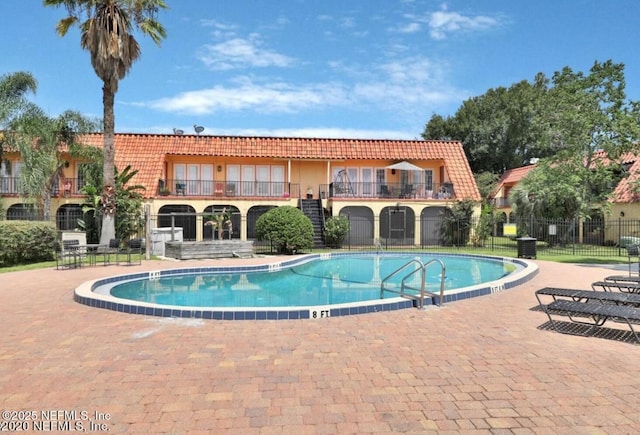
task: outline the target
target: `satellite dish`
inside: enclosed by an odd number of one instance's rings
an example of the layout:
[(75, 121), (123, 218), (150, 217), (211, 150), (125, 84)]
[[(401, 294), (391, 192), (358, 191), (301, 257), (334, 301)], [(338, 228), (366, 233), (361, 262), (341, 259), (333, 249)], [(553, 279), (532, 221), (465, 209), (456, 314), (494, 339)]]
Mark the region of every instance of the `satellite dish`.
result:
[(195, 132), (199, 135), (203, 130), (204, 132), (204, 127), (202, 126), (194, 125), (194, 128)]
[(176, 135), (183, 135), (184, 133), (184, 131), (180, 129), (173, 128), (173, 133)]

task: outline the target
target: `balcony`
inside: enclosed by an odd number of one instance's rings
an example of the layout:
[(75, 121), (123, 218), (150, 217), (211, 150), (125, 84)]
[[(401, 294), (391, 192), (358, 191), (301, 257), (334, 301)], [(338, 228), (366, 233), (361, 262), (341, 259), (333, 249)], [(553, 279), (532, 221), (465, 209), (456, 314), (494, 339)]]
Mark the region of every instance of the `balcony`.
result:
[[(75, 178), (62, 178), (52, 187), (51, 196), (62, 196), (83, 195), (82, 188), (85, 184), (84, 180)], [(0, 177), (0, 196), (12, 196), (20, 194), (19, 188), (18, 177)]]
[(300, 188), (299, 184), (280, 182), (246, 181), (235, 181), (185, 180), (168, 179), (166, 180), (159, 180), (157, 194), (161, 196), (217, 197), (254, 198), (298, 198), (300, 195)]
[(493, 203), (496, 208), (507, 208), (511, 207), (511, 203), (508, 197), (499, 197), (493, 199)]
[(448, 200), (455, 199), (455, 192), (453, 184), (449, 183), (436, 184), (434, 183), (428, 185), (423, 183), (415, 184), (389, 183), (340, 182), (335, 182), (328, 185), (321, 185), (321, 195), (328, 198), (363, 199), (383, 199)]

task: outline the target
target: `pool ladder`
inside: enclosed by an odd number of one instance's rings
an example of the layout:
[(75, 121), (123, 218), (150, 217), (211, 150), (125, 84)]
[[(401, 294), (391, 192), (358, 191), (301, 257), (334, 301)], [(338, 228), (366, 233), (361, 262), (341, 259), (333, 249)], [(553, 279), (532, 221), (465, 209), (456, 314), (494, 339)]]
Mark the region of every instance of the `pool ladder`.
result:
[[(444, 286), (446, 272), (446, 268), (443, 262), (437, 258), (424, 263), (418, 259), (413, 259), (408, 262), (394, 271), (383, 279), (380, 286), (380, 298), (383, 299), (385, 291), (399, 294), (403, 297), (416, 300), (418, 303), (418, 308), (421, 309), (424, 307), (426, 272), (427, 267), (435, 263), (441, 265), (441, 276), (439, 298), (438, 306), (443, 306)], [(410, 267), (414, 265), (415, 268), (403, 277), (399, 289), (385, 286), (391, 278)], [(412, 287), (407, 281), (413, 278), (416, 273), (420, 273), (420, 288)], [(419, 291), (419, 297), (414, 293)], [(407, 293), (408, 289), (413, 293)]]

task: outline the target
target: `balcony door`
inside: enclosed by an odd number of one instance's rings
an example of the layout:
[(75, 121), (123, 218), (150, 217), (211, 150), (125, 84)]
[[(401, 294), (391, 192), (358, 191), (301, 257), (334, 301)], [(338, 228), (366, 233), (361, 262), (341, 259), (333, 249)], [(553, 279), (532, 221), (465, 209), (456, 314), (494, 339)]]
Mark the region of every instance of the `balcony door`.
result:
[(362, 189), (361, 194), (364, 196), (372, 196), (374, 192), (374, 172), (373, 168), (362, 168), (361, 171), (362, 185)]
[(252, 165), (242, 165), (242, 174), (241, 178), (242, 182), (242, 187), (241, 191), (243, 196), (255, 196), (255, 191), (254, 184), (256, 180), (255, 177), (255, 173), (256, 167)]
[(256, 190), (257, 188), (256, 195), (259, 196), (270, 196), (270, 167), (266, 165), (257, 165), (256, 168), (256, 177), (257, 183)]
[(271, 166), (271, 181), (272, 191), (273, 195), (279, 197), (284, 195), (285, 170), (284, 166)]

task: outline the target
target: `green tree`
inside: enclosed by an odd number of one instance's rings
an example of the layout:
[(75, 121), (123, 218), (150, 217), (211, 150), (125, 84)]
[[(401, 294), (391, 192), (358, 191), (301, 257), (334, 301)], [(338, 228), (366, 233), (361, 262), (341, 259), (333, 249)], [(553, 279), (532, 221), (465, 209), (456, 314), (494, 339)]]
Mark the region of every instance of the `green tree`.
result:
[(278, 253), (289, 253), (289, 254), (311, 249), (313, 245), (313, 226), (309, 218), (300, 210), (291, 206), (282, 206), (270, 210), (262, 215), (256, 222), (256, 233), (258, 240), (266, 240), (271, 242), (272, 247), (275, 247)]
[(168, 8), (163, 0), (44, 0), (44, 5), (56, 7), (65, 6), (68, 16), (59, 21), (56, 28), (59, 35), (64, 36), (72, 26), (79, 25), (81, 33), (81, 47), (90, 53), (91, 63), (96, 74), (103, 81), (103, 130), (104, 140), (102, 220), (101, 243), (107, 243), (115, 234), (116, 200), (115, 195), (115, 158), (114, 137), (115, 131), (114, 100), (119, 81), (124, 78), (141, 53), (139, 45), (133, 35), (134, 27), (158, 44), (166, 37), (166, 31), (156, 18), (160, 9)]
[[(128, 165), (121, 173), (115, 168), (115, 186), (116, 216), (115, 239), (126, 240), (138, 234), (139, 229), (144, 226), (143, 205), (143, 196), (144, 186), (131, 184), (131, 180), (139, 172)], [(100, 206), (102, 199), (98, 188), (94, 183), (95, 179), (88, 181), (82, 190), (86, 196), (82, 207), (84, 218), (79, 225), (86, 231), (88, 240), (94, 241), (94, 234), (100, 233), (99, 226), (102, 221), (100, 217), (102, 210)]]
[[(34, 77), (28, 72), (17, 72), (0, 76), (0, 170), (2, 169), (3, 157), (3, 150), (7, 140), (6, 133), (7, 128), (14, 118), (18, 116), (24, 111), (29, 109), (32, 105), (27, 98), (28, 93), (35, 93), (37, 88), (37, 83)], [(4, 216), (4, 208), (2, 204), (2, 198), (0, 198), (0, 216)]]
[[(537, 118), (540, 134), (539, 139), (542, 146), (554, 152), (552, 156), (544, 160), (522, 182), (518, 188), (512, 191), (512, 200), (517, 214), (560, 219), (587, 218), (591, 213), (591, 208), (602, 206), (623, 175), (622, 165), (617, 161), (624, 152), (634, 151), (640, 136), (640, 106), (635, 102), (626, 100), (624, 73), (624, 66), (607, 61), (603, 63), (596, 62), (588, 74), (576, 73), (568, 68), (554, 74), (545, 104)], [(602, 150), (606, 153), (608, 160), (602, 160)]]
[(350, 229), (350, 222), (345, 216), (334, 216), (327, 219), (324, 230), (324, 238), (325, 244), (329, 247), (340, 248), (344, 240)]
[(442, 221), (440, 227), (440, 238), (444, 246), (464, 246), (469, 242), (472, 225), (472, 220), (475, 203), (469, 200), (457, 201), (450, 209), (445, 209)]
[(19, 151), (23, 163), (18, 180), (19, 191), (27, 201), (34, 203), (41, 219), (50, 221), (51, 196), (58, 190), (65, 161), (62, 156), (63, 147), (67, 147), (70, 155), (79, 158), (84, 158), (84, 146), (78, 142), (79, 136), (95, 130), (96, 123), (73, 111), (67, 111), (57, 117), (52, 118), (47, 115), (39, 108), (33, 106), (19, 117), (13, 120), (6, 132), (7, 141)]
[(499, 178), (497, 174), (490, 172), (481, 172), (479, 173), (473, 174), (480, 194), (485, 202), (493, 192), (496, 187)]
[(538, 127), (534, 120), (540, 110), (546, 91), (547, 79), (540, 73), (533, 83), (522, 81), (508, 88), (502, 87), (490, 89), (483, 95), (466, 100), (453, 116), (445, 118), (434, 113), (426, 125), (422, 136), (426, 139), (441, 140), (445, 139), (458, 140), (462, 142), (469, 163), (474, 173), (487, 172), (498, 174), (508, 169), (521, 166), (532, 158), (539, 158), (547, 155), (537, 144)]

